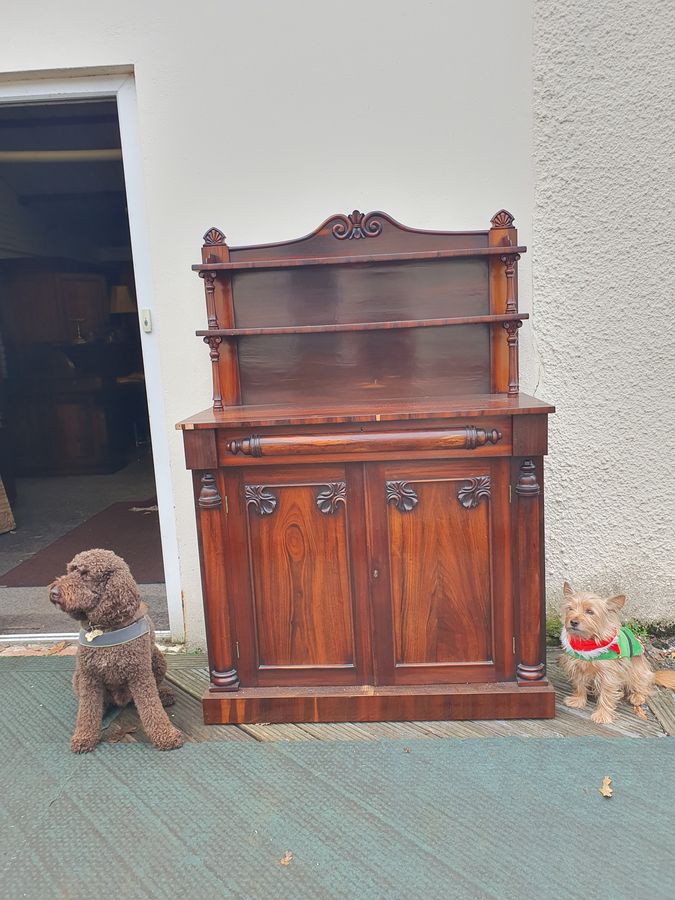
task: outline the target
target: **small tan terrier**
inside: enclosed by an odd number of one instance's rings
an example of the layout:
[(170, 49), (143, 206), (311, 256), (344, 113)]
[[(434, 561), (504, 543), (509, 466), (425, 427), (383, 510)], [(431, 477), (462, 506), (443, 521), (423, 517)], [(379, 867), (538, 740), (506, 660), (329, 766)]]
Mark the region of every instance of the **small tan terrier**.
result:
[(575, 593), (566, 581), (563, 586), (564, 601), (561, 640), (564, 652), (558, 661), (574, 688), (574, 693), (563, 701), (567, 706), (581, 709), (587, 706), (589, 688), (597, 696), (597, 706), (591, 717), (595, 723), (612, 724), (618, 703), (625, 694), (638, 715), (643, 715), (641, 708), (658, 684), (675, 690), (675, 670), (653, 672), (646, 661), (642, 644), (627, 626), (622, 626), (620, 616), (626, 598), (622, 595), (606, 598), (587, 592)]

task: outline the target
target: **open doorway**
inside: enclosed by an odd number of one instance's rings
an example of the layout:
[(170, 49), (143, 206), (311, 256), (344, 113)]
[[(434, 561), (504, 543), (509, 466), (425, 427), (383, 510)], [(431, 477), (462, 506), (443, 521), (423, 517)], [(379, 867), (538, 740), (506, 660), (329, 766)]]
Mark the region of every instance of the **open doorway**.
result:
[(169, 628), (151, 441), (116, 101), (112, 99), (0, 106), (0, 479), (0, 631), (5, 634), (46, 634), (73, 630), (73, 625), (57, 610), (50, 609), (44, 588), (77, 551), (94, 547), (112, 548), (127, 560), (160, 631)]

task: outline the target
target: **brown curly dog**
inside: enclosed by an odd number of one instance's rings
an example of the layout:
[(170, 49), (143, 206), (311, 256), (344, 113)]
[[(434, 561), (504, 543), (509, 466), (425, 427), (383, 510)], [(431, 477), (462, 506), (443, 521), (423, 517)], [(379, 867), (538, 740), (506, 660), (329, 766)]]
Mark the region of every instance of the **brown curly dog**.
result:
[(139, 591), (126, 562), (109, 550), (93, 549), (77, 554), (67, 566), (67, 574), (59, 577), (49, 586), (49, 600), (82, 624), (77, 654), (73, 686), (79, 701), (75, 730), (71, 739), (71, 749), (76, 752), (92, 751), (99, 741), (104, 707), (108, 701), (123, 707), (133, 700), (146, 733), (156, 747), (165, 750), (179, 748), (183, 742), (181, 732), (172, 725), (163, 707), (175, 702), (168, 687), (158, 688), (166, 672), (166, 663), (155, 643), (154, 627), (147, 614), (147, 606), (141, 602)]

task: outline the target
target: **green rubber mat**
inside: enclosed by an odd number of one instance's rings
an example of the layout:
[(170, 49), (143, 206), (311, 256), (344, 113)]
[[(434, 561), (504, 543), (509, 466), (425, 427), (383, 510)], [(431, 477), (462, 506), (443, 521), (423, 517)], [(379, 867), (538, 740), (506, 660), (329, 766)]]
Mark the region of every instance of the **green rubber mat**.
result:
[[(604, 898), (672, 898), (672, 861), (674, 857), (675, 758), (671, 739), (573, 738), (558, 740), (501, 737), (464, 741), (449, 740), (348, 742), (198, 742), (164, 754), (145, 744), (103, 744), (92, 754), (76, 757), (67, 748), (76, 706), (69, 687), (70, 668), (55, 659), (23, 666), (12, 660), (0, 666), (0, 895), (4, 898), (87, 898), (109, 895), (124, 898), (426, 898)], [(613, 778), (614, 797), (604, 800), (597, 791), (605, 774)]]

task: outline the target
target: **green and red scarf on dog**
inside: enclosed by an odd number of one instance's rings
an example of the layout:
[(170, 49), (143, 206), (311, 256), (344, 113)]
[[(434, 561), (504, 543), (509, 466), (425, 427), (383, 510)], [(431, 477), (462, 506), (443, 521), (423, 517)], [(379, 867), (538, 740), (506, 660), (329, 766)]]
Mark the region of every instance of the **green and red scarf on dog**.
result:
[(613, 660), (641, 655), (644, 651), (643, 645), (627, 626), (621, 626), (614, 636), (600, 643), (594, 639), (587, 639), (570, 636), (563, 626), (561, 634), (561, 643), (565, 653), (574, 658), (589, 661)]

